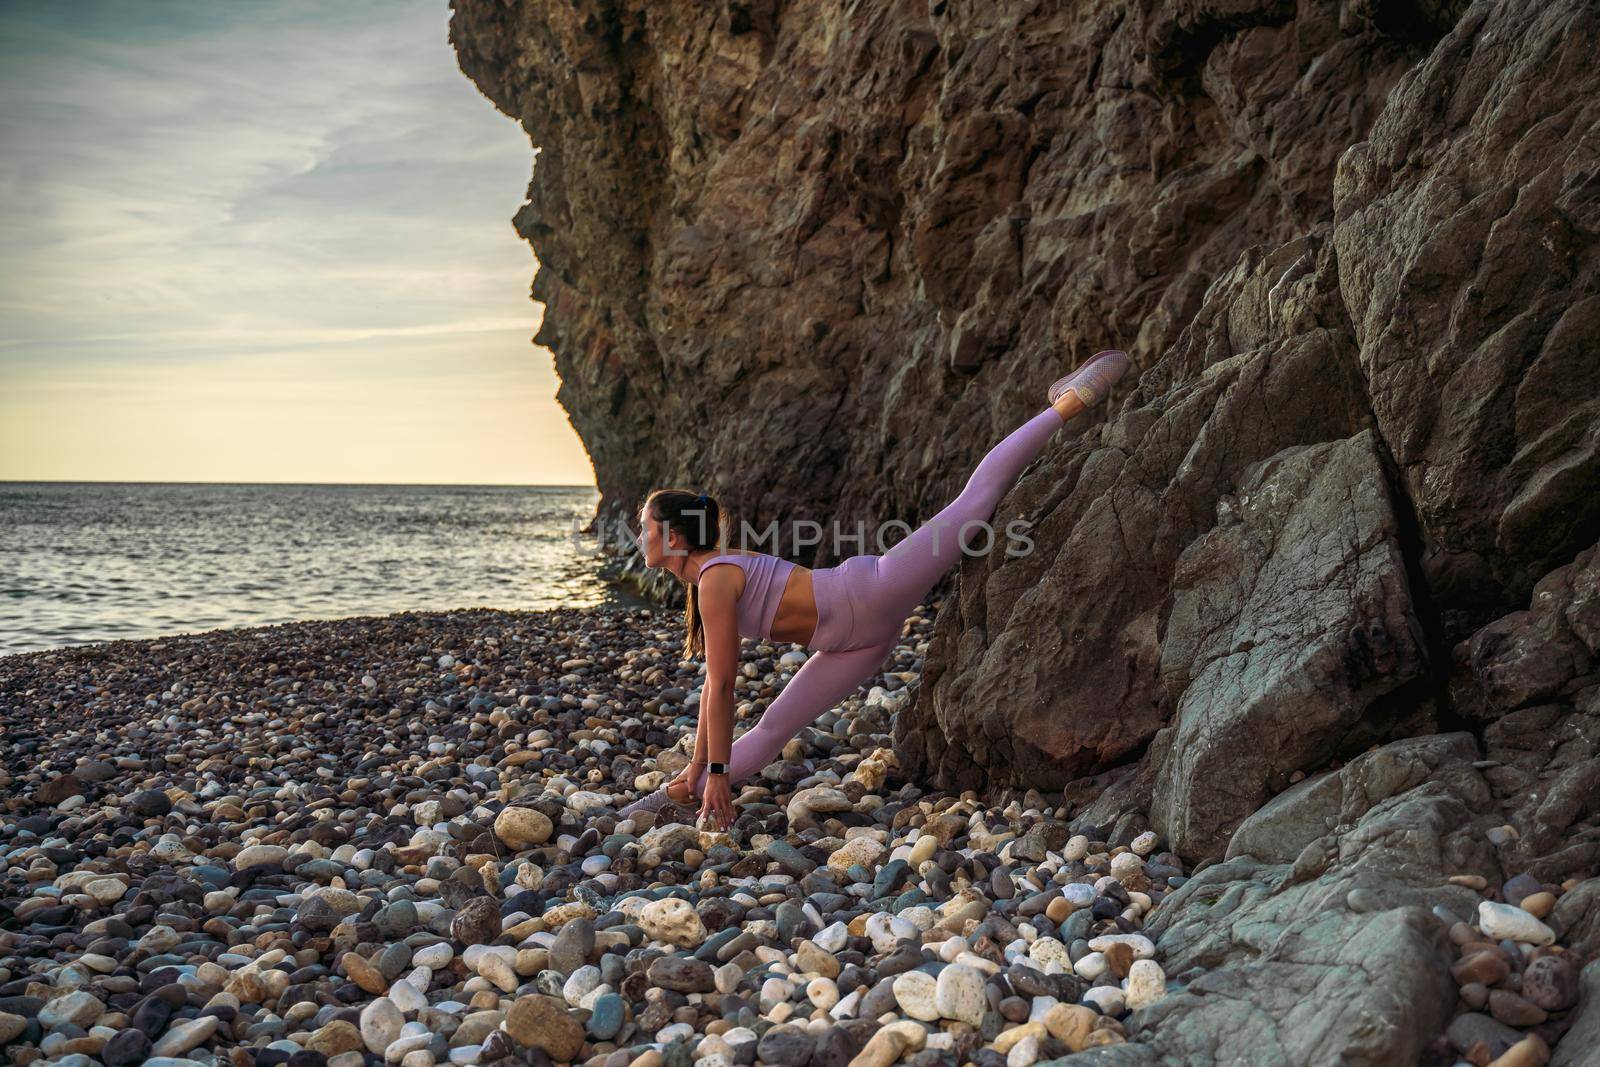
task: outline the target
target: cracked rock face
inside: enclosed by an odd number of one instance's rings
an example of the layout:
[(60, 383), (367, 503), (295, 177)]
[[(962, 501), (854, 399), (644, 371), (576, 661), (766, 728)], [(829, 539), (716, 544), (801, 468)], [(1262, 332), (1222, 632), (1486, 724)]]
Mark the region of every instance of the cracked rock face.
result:
[[(1130, 351), (1139, 382), (1061, 436), (996, 509), (994, 526), (1025, 518), (1035, 551), (968, 558), (940, 613), (915, 703), (895, 715), (895, 748), (908, 773), (940, 786), (1061, 788), (1084, 824), (1149, 823), (1187, 857), (1215, 860), (1162, 907), (1162, 945), (1183, 988), (1134, 1014), (1137, 1041), (1096, 1062), (1414, 1063), (1457, 1008), (1436, 903), (1467, 916), (1473, 900), (1450, 876), (1578, 881), (1600, 860), (1600, 358), (1600, 10), (1591, 3), (1257, 0), (1228, 3), (673, 4), (455, 0), (451, 32), (464, 72), (540, 146), (528, 200), (515, 221), (542, 263), (533, 288), (563, 383), (558, 395), (594, 457), (605, 512), (630, 510), (654, 484), (707, 485), (755, 528), (792, 519), (919, 522), (953, 496), (985, 449), (1042, 406), (1042, 386), (1100, 347)], [(1561, 896), (1550, 926), (1584, 960), (1600, 951), (1600, 892), (1591, 878)], [(1597, 981), (1591, 963), (1573, 1034), (1594, 1033)]]
[(1423, 527), (1426, 549), (1422, 563), (1452, 634), (1523, 602), (1538, 579), (1593, 542), (1600, 530), (1600, 362), (1594, 355), (1600, 328), (1600, 152), (1595, 141), (1600, 105), (1592, 57), (1600, 34), (1600, 14), (1593, 5), (1570, 1), (1556, 4), (1474, 4), (1427, 58), (1403, 78), (1366, 141), (1343, 154), (1335, 184), (1341, 296), (1354, 326), (1375, 415)]
[(1456, 648), (1457, 672), (1453, 679), (1457, 705), (1491, 721), (1484, 731), (1485, 755), (1495, 763), (1485, 773), (1504, 805), (1516, 836), (1506, 847), (1519, 865), (1540, 877), (1559, 878), (1591, 872), (1600, 860), (1600, 631), (1594, 627), (1600, 604), (1594, 593), (1600, 578), (1599, 544), (1580, 554), (1574, 562), (1553, 572), (1537, 585), (1528, 610), (1514, 612), (1485, 626)]
[(1201, 307), (1207, 288), (1251, 247), (1277, 248), (1331, 219), (1335, 160), (1368, 130), (1389, 88), (1451, 22), (1450, 4), (1399, 16), (1272, 0), (1223, 5), (977, 2), (919, 4), (683, 4), (456, 0), (449, 33), (463, 70), (539, 147), (527, 201), (514, 220), (540, 260), (532, 294), (546, 306), (538, 341), (555, 352), (562, 402), (594, 459), (604, 514), (625, 513), (655, 484), (703, 484), (757, 529), (774, 520), (920, 521), (954, 496), (985, 449), (1042, 406), (1044, 385), (1099, 348), (1125, 348), (1143, 368), (1160, 361)]
[[(1370, 425), (1352, 337), (1336, 303), (1333, 246), (1320, 233), (1267, 252), (1249, 252), (1213, 285), (1199, 314), (1094, 443), (1053, 454), (1001, 504), (1001, 516), (1038, 515), (1031, 536), (1047, 549), (1016, 560), (977, 557), (964, 571), (959, 596), (941, 612), (919, 701), (897, 724), (896, 740), (934, 776), (974, 786), (987, 779), (1055, 786), (1141, 754), (1173, 717), (1186, 689), (1178, 664), (1196, 654), (1199, 621), (1172, 634), (1179, 561), (1195, 545), (1191, 567), (1251, 468), (1288, 451), (1348, 439)], [(1404, 615), (1404, 590), (1387, 598)], [(1239, 660), (1237, 672), (1271, 673)], [(1414, 672), (1404, 656), (1393, 665)], [(1330, 501), (1321, 519), (1335, 520)], [(1235, 627), (1249, 631), (1248, 614)], [(1162, 681), (1164, 659), (1173, 673)]]
[(1179, 852), (1216, 854), (1238, 822), (1270, 798), (1273, 776), (1324, 763), (1349, 745), (1365, 714), (1382, 698), (1426, 674), (1424, 640), (1410, 598), (1395, 521), (1371, 430), (1346, 440), (1290, 449), (1243, 471), (1236, 493), (1219, 501), (1217, 527), (1190, 545), (1178, 561), (1161, 670), (1163, 682), (1178, 693), (1175, 724), (1161, 749), (1152, 813)]
[[(1144, 372), (1131, 393), (1062, 437), (999, 506), (993, 522), (1028, 519), (1035, 552), (970, 557), (941, 614), (917, 703), (897, 716), (895, 740), (908, 770), (945, 786), (1063, 786), (1120, 771), (1129, 799), (1198, 856), (1222, 856), (1229, 833), (1294, 773), (1451, 720), (1481, 722), (1562, 694), (1593, 659), (1582, 633), (1528, 599), (1600, 534), (1597, 243), (1597, 14), (1589, 3), (1180, 4), (682, 5), (456, 1), (450, 32), (465, 74), (528, 130), (540, 153), (518, 225), (541, 261), (534, 287), (563, 382), (559, 396), (594, 456), (606, 510), (630, 511), (646, 488), (668, 481), (711, 485), (743, 521), (921, 519), (954, 493), (980, 453), (1040, 405), (1039, 387), (1068, 363), (1112, 344), (1130, 351)], [(1464, 667), (1448, 651), (1471, 637)]]
[[(1499, 614), (1527, 605), (1534, 580), (1594, 542), (1597, 518), (1595, 358), (1597, 187), (1595, 76), (1577, 62), (1600, 38), (1592, 6), (1475, 5), (1395, 86), (1366, 139), (1353, 142), (1328, 175), (1333, 218), (1314, 221), (1302, 239), (1248, 253), (1212, 283), (1195, 315), (1110, 422), (1074, 449), (1055, 454), (1001, 508), (1038, 515), (1042, 555), (1023, 561), (976, 560), (964, 569), (962, 593), (941, 619), (926, 689), (896, 735), (931, 775), (969, 783), (1067, 780), (1148, 753), (1170, 760), (1203, 759), (1180, 751), (1199, 734), (1191, 674), (1162, 668), (1186, 659), (1195, 640), (1180, 563), (1227, 541), (1217, 503), (1238, 493), (1260, 463), (1283, 448), (1321, 445), (1373, 430), (1394, 512), (1391, 539), (1403, 558), (1386, 593), (1333, 610), (1352, 624), (1394, 634), (1397, 616), (1414, 616), (1425, 638), (1402, 626), (1395, 655), (1350, 673), (1303, 710), (1314, 718), (1329, 701), (1346, 709), (1345, 721), (1319, 735), (1325, 744), (1363, 720), (1340, 754), (1427, 727), (1426, 675), (1436, 688), (1450, 670), (1444, 650)], [(1282, 768), (1271, 731), (1248, 735), (1260, 757), (1235, 760), (1245, 794), (1216, 814), (1182, 804), (1181, 783), (1164, 782), (1163, 822), (1181, 837), (1193, 819), (1222, 824), (1260, 799), (1259, 783)], [(1587, 647), (1563, 622), (1552, 649), (1501, 675), (1500, 686), (1550, 693), (1583, 673)], [(1250, 604), (1245, 589), (1216, 589), (1209, 610), (1228, 627), (1212, 641), (1273, 628), (1271, 604)], [(1269, 678), (1283, 644), (1269, 639), (1233, 648), (1228, 667), (1238, 678)], [(1361, 714), (1382, 693), (1412, 694), (1411, 707)], [(1480, 640), (1475, 655), (1502, 655), (1495, 641)], [(1317, 765), (1309, 745), (1296, 754), (1302, 770)], [(1233, 777), (1212, 786), (1212, 795), (1241, 786)], [(1492, 691), (1501, 708), (1524, 695)]]

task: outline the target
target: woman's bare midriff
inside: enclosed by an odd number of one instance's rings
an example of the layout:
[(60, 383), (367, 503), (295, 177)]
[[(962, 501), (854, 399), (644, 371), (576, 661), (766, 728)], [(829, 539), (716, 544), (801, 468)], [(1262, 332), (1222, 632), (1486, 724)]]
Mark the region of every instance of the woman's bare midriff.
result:
[[(811, 570), (796, 563), (789, 572), (772, 625), (771, 640), (808, 644), (815, 635), (818, 621)], [(736, 568), (741, 571), (739, 595), (743, 596), (745, 579), (741, 568)], [(729, 555), (756, 555), (756, 553), (730, 552)]]
[(811, 570), (797, 563), (790, 572), (773, 622), (772, 639), (809, 645), (814, 636), (818, 621)]

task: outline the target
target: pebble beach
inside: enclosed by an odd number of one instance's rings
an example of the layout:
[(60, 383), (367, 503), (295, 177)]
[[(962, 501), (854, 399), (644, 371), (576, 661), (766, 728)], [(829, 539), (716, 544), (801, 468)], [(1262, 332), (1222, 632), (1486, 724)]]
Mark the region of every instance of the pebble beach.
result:
[[(930, 618), (914, 615), (885, 671), (789, 745), (780, 761), (741, 788), (739, 821), (726, 834), (616, 819), (615, 810), (683, 765), (700, 665), (681, 659), (681, 617), (645, 611), (474, 611), (306, 623), (31, 654), (0, 661), (6, 714), (0, 951), (0, 1040), (13, 1061), (84, 1065), (455, 1063), (747, 1064), (1029, 1063), (1124, 1037), (1117, 1017), (1163, 990), (1164, 978), (1140, 922), (1182, 872), (1148, 834), (1113, 845), (1097, 834), (1068, 835), (1046, 799), (1032, 794), (996, 811), (969, 795), (926, 794), (899, 776), (889, 744), (891, 717), (917, 676)], [(805, 658), (801, 649), (748, 643), (738, 711), (746, 726)]]
[[(302, 623), (40, 652), (0, 660), (4, 766), (0, 773), (0, 1050), (13, 1064), (132, 1065), (588, 1064), (597, 1067), (887, 1067), (892, 1063), (1025, 1067), (1129, 1040), (1128, 1015), (1179, 992), (1195, 975), (1167, 975), (1146, 923), (1186, 879), (1182, 862), (1141, 826), (1093, 827), (1070, 821), (1057, 793), (994, 798), (926, 791), (899, 773), (889, 733), (918, 678), (934, 612), (913, 615), (884, 671), (791, 742), (777, 762), (738, 789), (739, 820), (724, 834), (615, 812), (680, 768), (692, 739), (700, 663), (681, 659), (682, 618), (673, 612), (560, 609), (536, 612), (460, 611)], [(1505, 1050), (1522, 1035), (1496, 1019), (1520, 1011), (1522, 1027), (1545, 1018), (1494, 941), (1501, 936), (1541, 943), (1548, 932), (1529, 911), (1497, 902), (1480, 927), (1441, 913), (1463, 955), (1456, 981), (1494, 1012), (1465, 1039)], [(746, 642), (736, 730), (749, 725), (806, 657), (797, 646)], [(1570, 997), (1573, 977), (1547, 964), (1550, 1003)]]

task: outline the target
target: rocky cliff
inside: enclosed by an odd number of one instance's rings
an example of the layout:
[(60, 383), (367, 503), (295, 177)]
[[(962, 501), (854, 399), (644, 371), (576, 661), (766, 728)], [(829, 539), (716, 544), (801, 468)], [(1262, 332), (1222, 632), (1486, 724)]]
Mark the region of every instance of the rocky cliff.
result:
[[(1600, 9), (1581, 0), (1460, 4), (1451, 0), (1145, 0), (1139, 3), (672, 3), (455, 0), (451, 34), (464, 71), (540, 148), (518, 230), (532, 242), (563, 402), (594, 457), (606, 509), (629, 508), (655, 483), (707, 484), (748, 521), (923, 519), (955, 493), (982, 451), (1041, 405), (1041, 386), (1097, 348), (1126, 348), (1143, 371), (1136, 386), (1042, 458), (1001, 505), (998, 519), (1029, 518), (1039, 552), (971, 558), (941, 613), (917, 701), (896, 723), (896, 743), (910, 770), (942, 785), (1063, 789), (1089, 825), (1157, 829), (1184, 857), (1218, 861), (1164, 908), (1175, 952), (1213, 977), (1149, 1011), (1149, 1042), (1095, 1063), (1227, 1059), (1234, 1042), (1276, 1041), (1284, 1062), (1413, 1060), (1454, 1010), (1441, 924), (1426, 914), (1453, 877), (1486, 876), (1492, 894), (1515, 873), (1570, 888), (1600, 862), (1600, 276)], [(1294, 1025), (1299, 1000), (1330, 995), (1352, 1005), (1342, 1039)], [(1592, 955), (1599, 893), (1567, 893), (1557, 926)], [(1371, 978), (1373, 965), (1406, 977), (1406, 998)], [(1254, 990), (1248, 1021), (1219, 1005)]]

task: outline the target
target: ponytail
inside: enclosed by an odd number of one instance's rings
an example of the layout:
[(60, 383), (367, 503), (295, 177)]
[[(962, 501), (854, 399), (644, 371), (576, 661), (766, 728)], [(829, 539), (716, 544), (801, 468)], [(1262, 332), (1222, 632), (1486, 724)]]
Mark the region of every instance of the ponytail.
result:
[[(647, 513), (684, 536), (690, 551), (718, 548), (723, 542), (723, 518), (719, 504), (708, 494), (676, 489), (660, 489), (651, 493), (646, 501)], [(686, 591), (684, 658), (692, 658), (703, 655), (705, 647), (704, 627), (699, 608), (697, 585), (684, 579)]]

